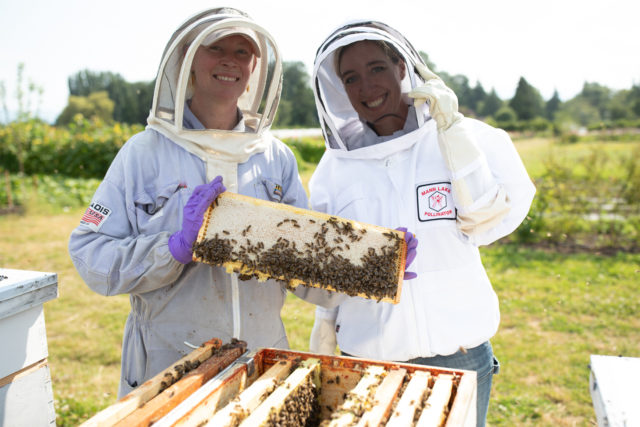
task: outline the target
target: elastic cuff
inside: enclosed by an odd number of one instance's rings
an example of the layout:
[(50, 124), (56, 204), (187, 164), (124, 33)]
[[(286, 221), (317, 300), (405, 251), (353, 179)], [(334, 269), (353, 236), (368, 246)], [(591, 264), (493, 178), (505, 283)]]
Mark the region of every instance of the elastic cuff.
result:
[(168, 245), (171, 255), (179, 262), (183, 264), (187, 264), (192, 261), (193, 254), (192, 253), (191, 248), (187, 248), (183, 238), (182, 237), (181, 232), (177, 232), (170, 236)]

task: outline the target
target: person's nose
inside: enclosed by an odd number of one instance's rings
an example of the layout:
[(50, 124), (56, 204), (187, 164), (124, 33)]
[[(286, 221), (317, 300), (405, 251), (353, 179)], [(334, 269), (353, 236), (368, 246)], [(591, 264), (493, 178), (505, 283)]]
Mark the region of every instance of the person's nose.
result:
[(368, 94), (375, 86), (374, 80), (368, 77), (363, 77), (361, 82), (360, 89), (361, 93), (364, 94)]
[(225, 50), (222, 54), (220, 58), (220, 63), (227, 66), (235, 64), (233, 53)]

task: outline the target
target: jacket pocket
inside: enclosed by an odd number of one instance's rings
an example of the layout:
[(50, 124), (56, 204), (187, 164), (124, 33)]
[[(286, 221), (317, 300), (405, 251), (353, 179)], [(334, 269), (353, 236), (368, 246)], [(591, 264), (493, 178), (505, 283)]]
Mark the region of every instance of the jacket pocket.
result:
[(270, 201), (278, 203), (282, 202), (284, 191), (282, 184), (277, 180), (270, 178), (261, 178), (254, 184), (255, 186), (256, 197), (261, 199)]
[(182, 198), (184, 192), (184, 186), (175, 181), (138, 195), (134, 201), (136, 211), (138, 230), (140, 234), (151, 234), (163, 231), (173, 232), (177, 230), (182, 220), (182, 209), (184, 205)]

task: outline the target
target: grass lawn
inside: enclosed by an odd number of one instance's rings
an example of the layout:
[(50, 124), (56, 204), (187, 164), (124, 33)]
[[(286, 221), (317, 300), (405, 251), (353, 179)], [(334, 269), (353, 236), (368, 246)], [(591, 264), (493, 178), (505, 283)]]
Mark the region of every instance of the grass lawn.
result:
[[(594, 354), (640, 357), (640, 254), (619, 253), (612, 256), (593, 254), (562, 254), (509, 245), (496, 244), (482, 250), (485, 265), (501, 302), (502, 321), (500, 329), (492, 341), (495, 352), (501, 363), (501, 373), (495, 377), (488, 419), (492, 426), (587, 426), (596, 424), (589, 389), (589, 355)], [(94, 293), (84, 284), (76, 272), (68, 255), (67, 244), (70, 232), (78, 223), (84, 208), (62, 210), (40, 205), (29, 205), (25, 214), (0, 216), (0, 267), (58, 273), (59, 297), (45, 304), (49, 356), (58, 425), (77, 425), (101, 409), (115, 402), (119, 377), (122, 333), (129, 308), (128, 296), (104, 297)], [(309, 334), (313, 323), (314, 307), (290, 294), (282, 313), (292, 349), (307, 350)], [(532, 177), (542, 170), (545, 156), (549, 155), (547, 139), (517, 141), (517, 146)], [(589, 143), (562, 147), (562, 157), (585, 156), (590, 150)], [(629, 145), (609, 143), (609, 148), (622, 153), (629, 151)], [(308, 167), (301, 173), (305, 187), (314, 168)]]
[[(640, 358), (640, 255), (620, 254), (609, 257), (585, 254), (558, 254), (503, 245), (483, 249), (485, 264), (501, 301), (502, 321), (500, 330), (493, 340), (494, 349), (501, 362), (501, 372), (495, 379), (489, 415), (491, 425), (553, 425), (558, 426), (591, 425), (595, 419), (588, 387), (590, 354), (621, 355)], [(28, 215), (0, 217), (0, 265), (6, 268), (56, 272), (59, 280), (59, 297), (45, 304), (50, 366), (59, 425), (76, 425), (116, 400), (122, 332), (129, 305), (127, 297), (103, 297), (90, 291), (77, 275), (67, 253), (67, 238), (84, 210), (76, 209), (65, 213), (35, 212), (30, 207)], [(282, 313), (293, 349), (307, 350), (308, 338), (313, 321), (313, 306), (291, 295)]]

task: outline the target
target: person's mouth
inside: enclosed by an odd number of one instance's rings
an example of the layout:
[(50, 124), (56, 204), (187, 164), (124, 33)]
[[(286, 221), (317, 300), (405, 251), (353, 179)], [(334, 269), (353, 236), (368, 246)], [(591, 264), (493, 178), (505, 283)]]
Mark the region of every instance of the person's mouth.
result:
[(385, 100), (387, 95), (383, 95), (370, 101), (363, 102), (366, 107), (369, 108), (376, 108), (382, 104)]
[(215, 74), (214, 77), (218, 80), (225, 82), (235, 82), (239, 80), (239, 77), (235, 77), (226, 75)]

